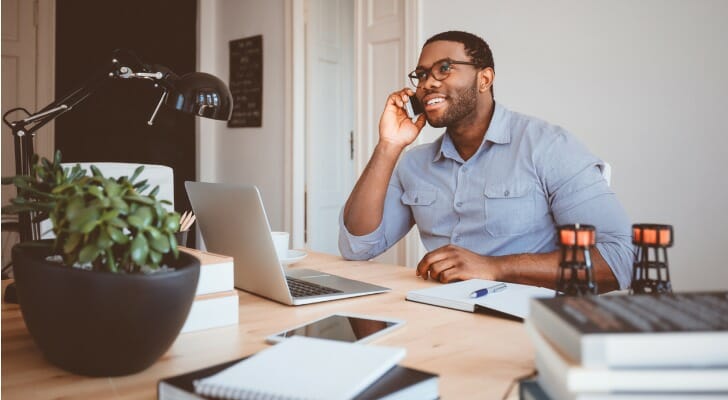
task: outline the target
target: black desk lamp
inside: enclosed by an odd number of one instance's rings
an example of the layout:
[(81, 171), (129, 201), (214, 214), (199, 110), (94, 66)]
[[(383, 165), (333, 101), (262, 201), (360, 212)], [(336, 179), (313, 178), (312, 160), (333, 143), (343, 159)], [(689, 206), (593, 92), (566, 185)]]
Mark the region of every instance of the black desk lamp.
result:
[[(180, 111), (202, 117), (220, 120), (228, 120), (232, 112), (232, 96), (226, 84), (216, 77), (207, 73), (193, 72), (180, 77), (165, 67), (158, 65), (150, 66), (141, 62), (132, 52), (117, 50), (112, 53), (111, 63), (105, 68), (89, 79), (85, 84), (33, 114), (22, 108), (15, 108), (7, 111), (3, 116), (3, 122), (11, 128), (15, 144), (16, 175), (25, 175), (30, 173), (32, 158), (34, 154), (33, 139), (35, 132), (47, 123), (72, 109), (112, 79), (144, 79), (152, 81), (154, 86), (163, 89), (160, 99), (147, 124), (152, 125), (162, 104)], [(30, 213), (19, 214), (17, 230), (21, 241), (40, 239), (40, 230), (37, 222), (33, 222)], [(23, 111), (27, 117), (14, 121), (8, 121), (8, 115), (17, 111)], [(127, 58), (130, 62), (119, 61), (123, 57)]]

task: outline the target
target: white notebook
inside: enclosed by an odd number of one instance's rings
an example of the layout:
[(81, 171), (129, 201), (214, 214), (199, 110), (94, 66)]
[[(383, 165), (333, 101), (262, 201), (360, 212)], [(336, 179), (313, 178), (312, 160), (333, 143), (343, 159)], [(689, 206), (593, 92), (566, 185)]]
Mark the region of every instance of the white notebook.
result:
[(404, 358), (406, 351), (402, 348), (385, 347), (294, 336), (270, 348), (264, 350), (240, 362), (217, 374), (194, 382), (196, 393), (211, 397), (230, 399), (240, 399), (251, 398), (260, 399), (348, 399), (354, 397), (373, 383)]
[(486, 313), (490, 310), (523, 319), (528, 316), (530, 299), (536, 297), (555, 297), (555, 291), (547, 288), (511, 283), (506, 283), (506, 289), (495, 293), (489, 294), (479, 298), (471, 298), (470, 294), (474, 291), (485, 288), (491, 287), (502, 282), (478, 279), (473, 279), (454, 283), (446, 284), (408, 292), (406, 296), (407, 300), (471, 312), (481, 311)]

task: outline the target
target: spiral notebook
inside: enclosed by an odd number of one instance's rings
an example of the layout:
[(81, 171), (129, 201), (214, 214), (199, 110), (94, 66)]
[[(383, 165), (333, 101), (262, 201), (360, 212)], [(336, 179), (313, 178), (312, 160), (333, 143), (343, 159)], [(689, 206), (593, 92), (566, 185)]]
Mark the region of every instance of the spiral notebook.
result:
[(262, 351), (214, 375), (194, 382), (195, 392), (204, 396), (237, 399), (253, 398), (258, 399), (345, 399), (352, 398), (365, 389), (397, 364), (405, 355), (405, 349), (399, 348), (376, 346), (294, 336), (272, 347)]

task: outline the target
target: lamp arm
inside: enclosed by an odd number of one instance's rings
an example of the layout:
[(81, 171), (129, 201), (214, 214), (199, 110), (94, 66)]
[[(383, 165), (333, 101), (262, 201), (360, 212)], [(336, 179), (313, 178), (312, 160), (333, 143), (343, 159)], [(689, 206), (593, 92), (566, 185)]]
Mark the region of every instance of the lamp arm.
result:
[[(169, 76), (174, 74), (170, 71), (152, 71), (150, 67), (142, 62), (131, 52), (116, 50), (113, 55), (111, 63), (88, 79), (84, 84), (58, 99), (32, 114), (23, 108), (16, 108), (9, 110), (3, 114), (3, 121), (11, 130), (14, 137), (15, 149), (16, 175), (27, 175), (31, 173), (32, 159), (34, 154), (33, 137), (36, 131), (51, 121), (69, 111), (89, 97), (112, 79), (145, 79), (154, 81), (157, 87), (162, 87), (163, 91), (162, 97), (148, 124), (152, 124), (157, 112), (167, 96), (168, 88), (164, 81)], [(40, 230), (37, 223), (33, 222), (30, 214), (23, 213), (19, 215), (19, 232), (21, 241), (40, 238)], [(131, 57), (139, 72), (135, 72), (128, 64), (119, 62), (119, 55)], [(8, 118), (9, 114), (19, 111), (25, 112), (25, 117), (11, 122)]]

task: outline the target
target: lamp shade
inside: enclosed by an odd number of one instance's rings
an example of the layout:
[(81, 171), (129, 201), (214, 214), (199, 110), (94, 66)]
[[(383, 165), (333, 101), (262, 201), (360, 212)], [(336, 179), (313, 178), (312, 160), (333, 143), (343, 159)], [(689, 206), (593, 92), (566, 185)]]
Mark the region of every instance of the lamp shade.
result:
[(166, 105), (183, 112), (193, 114), (202, 117), (220, 120), (229, 120), (232, 112), (232, 97), (229, 89), (225, 83), (218, 78), (210, 74), (198, 72), (194, 72), (166, 80), (169, 91), (166, 101)]

